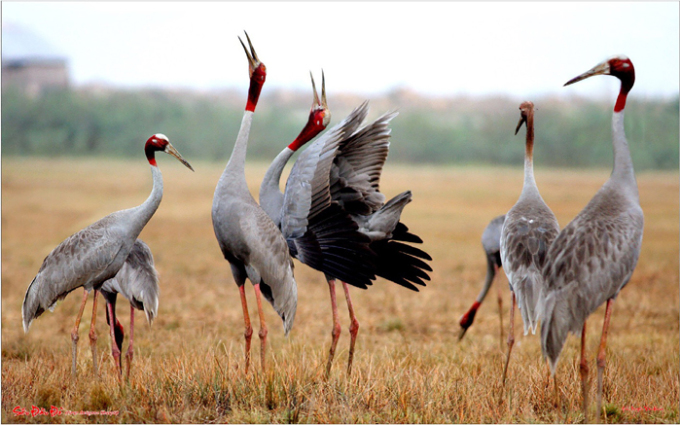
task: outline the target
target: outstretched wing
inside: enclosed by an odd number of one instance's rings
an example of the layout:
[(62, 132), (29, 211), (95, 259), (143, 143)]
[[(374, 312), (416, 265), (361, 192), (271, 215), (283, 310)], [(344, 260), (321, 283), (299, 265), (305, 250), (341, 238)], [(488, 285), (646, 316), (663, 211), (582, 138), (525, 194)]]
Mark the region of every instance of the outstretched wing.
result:
[(425, 281), (431, 280), (426, 271), (432, 272), (432, 268), (422, 260), (432, 261), (431, 256), (424, 251), (403, 242), (422, 243), (422, 239), (416, 235), (410, 233), (408, 228), (403, 223), (399, 222), (392, 233), (392, 238), (380, 240), (371, 243), (371, 249), (378, 255), (377, 270), (377, 275), (414, 291), (419, 291), (415, 285), (426, 286)]
[(357, 225), (339, 205), (331, 200), (329, 184), (330, 169), (337, 154), (339, 146), (362, 121), (365, 108), (365, 104), (355, 110), (342, 122), (334, 127), (305, 150), (296, 161), (287, 181), (280, 221), (282, 233), (287, 240), (292, 254), (302, 262), (333, 277), (364, 289), (375, 277), (373, 264), (375, 256), (368, 247), (369, 239), (358, 231)]
[(379, 192), (379, 182), (383, 166), (388, 155), (390, 134), (389, 123), (398, 113), (394, 112), (385, 114), (372, 123), (353, 132), (340, 146), (340, 153), (336, 156), (331, 173), (330, 187), (332, 199), (340, 203), (347, 212), (354, 215), (369, 215), (381, 208), (385, 201), (385, 196)]

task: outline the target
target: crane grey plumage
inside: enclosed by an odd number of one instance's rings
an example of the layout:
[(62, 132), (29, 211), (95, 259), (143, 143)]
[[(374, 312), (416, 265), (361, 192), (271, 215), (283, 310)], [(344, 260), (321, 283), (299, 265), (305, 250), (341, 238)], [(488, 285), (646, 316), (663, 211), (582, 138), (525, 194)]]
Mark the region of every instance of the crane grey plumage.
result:
[(514, 314), (515, 302), (519, 307), (524, 326), (524, 335), (528, 334), (529, 330), (534, 333), (539, 320), (540, 302), (545, 283), (543, 277), (542, 270), (547, 258), (548, 249), (560, 230), (558, 222), (553, 213), (543, 200), (537, 188), (533, 172), (534, 118), (534, 105), (530, 102), (523, 102), (520, 106), (521, 116), (515, 134), (525, 122), (527, 130), (526, 136), (523, 189), (518, 200), (506, 215), (502, 230), (500, 242), (500, 253), (504, 271), (508, 279), (512, 295), (508, 341), (508, 353), (503, 374), (503, 385), (514, 341)]
[(124, 224), (130, 220), (141, 221), (126, 209), (107, 216), (67, 238), (46, 257), (26, 292), (22, 307), (22, 315), (24, 331), (28, 331), (33, 320), (41, 315), (46, 309), (53, 310), (57, 302), (76, 289), (82, 287), (88, 292), (98, 288), (107, 280), (114, 276), (122, 266), (131, 248), (130, 237), (139, 235), (139, 231), (126, 231)]
[(505, 214), (496, 217), (491, 220), (483, 232), (481, 242), (484, 250), (488, 258), (493, 258), (498, 267), (502, 267), (502, 262), (500, 256), (500, 239), (503, 225), (505, 221)]
[(129, 301), (132, 307), (145, 313), (147, 320), (150, 325), (157, 315), (159, 299), (159, 277), (155, 267), (152, 253), (147, 244), (140, 239), (137, 239), (128, 257), (116, 276), (104, 282), (100, 291), (108, 302), (119, 294)]
[[(501, 215), (492, 219), (483, 231), (481, 240), (487, 262), (487, 270), (483, 287), (477, 297), (475, 301), (468, 311), (462, 316), (459, 322), (461, 329), (458, 340), (462, 339), (466, 332), (473, 323), (478, 309), (485, 298), (492, 284), (497, 272), (498, 268), (502, 267), (502, 263), (500, 253), (500, 241), (502, 229), (505, 219), (505, 215)], [(498, 296), (500, 327), (501, 341), (503, 338), (502, 307), (502, 300), (500, 290)]]
[(293, 263), (288, 250), (287, 242), (277, 227), (252, 196), (248, 188), (245, 177), (245, 163), (248, 138), (254, 112), (266, 75), (266, 67), (259, 60), (249, 39), (250, 53), (241, 40), (249, 62), (250, 84), (248, 99), (240, 129), (229, 161), (217, 184), (214, 195), (212, 210), (213, 228), (222, 253), (231, 266), (233, 276), (241, 294), (246, 330), (246, 372), (249, 364), (249, 353), (250, 341), (248, 333), (250, 324), (243, 289), (246, 277), (253, 283), (258, 302), (258, 310), (260, 314), (261, 359), (263, 368), (267, 330), (263, 314), (260, 308), (260, 291), (282, 319), (285, 335), (289, 333), (293, 325), (297, 304), (297, 288), (293, 273)]
[(544, 284), (541, 271), (546, 261), (548, 249), (559, 232), (560, 228), (556, 218), (541, 196), (536, 185), (533, 170), (533, 103), (525, 102), (519, 107), (522, 111), (522, 118), (517, 128), (518, 131), (522, 123), (527, 122), (527, 136), (525, 162), (525, 175), (523, 189), (517, 202), (506, 215), (500, 241), (501, 258), (511, 289), (515, 295), (523, 319), (525, 336), (531, 330), (534, 334), (538, 321), (538, 303)]
[(117, 319), (115, 310), (118, 293), (130, 302), (130, 328), (129, 347), (126, 355), (128, 367), (126, 375), (129, 379), (133, 355), (134, 313), (134, 309), (143, 310), (150, 325), (157, 315), (159, 294), (158, 274), (155, 268), (153, 256), (149, 247), (141, 240), (137, 238), (128, 257), (116, 276), (104, 282), (100, 290), (107, 303), (106, 318), (110, 328), (112, 356), (122, 370), (121, 358), (120, 356), (124, 335), (123, 327)]
[(350, 135), (340, 143), (338, 152), (331, 167), (330, 184), (331, 199), (336, 202), (349, 214), (359, 227), (359, 231), (371, 238), (370, 248), (377, 254), (376, 275), (382, 277), (414, 291), (418, 290), (416, 285), (425, 286), (425, 281), (429, 281), (428, 271), (433, 271), (423, 260), (431, 261), (431, 257), (424, 251), (405, 243), (422, 243), (422, 239), (408, 231), (408, 227), (400, 221), (401, 212), (407, 203), (411, 202), (412, 196), (411, 191), (405, 191), (385, 203), (385, 197), (379, 190), (379, 180), (389, 149), (390, 132), (389, 123), (397, 114), (396, 112), (386, 113), (371, 123), (360, 127), (368, 112), (368, 102), (365, 102), (356, 109), (357, 118), (348, 124), (348, 129), (344, 132)]
[[(405, 191), (385, 203), (385, 196), (379, 191), (379, 180), (389, 150), (390, 134), (389, 122), (396, 116), (396, 112), (386, 113), (371, 123), (363, 125), (368, 112), (368, 102), (364, 102), (351, 114), (353, 118), (340, 125), (346, 135), (340, 143), (330, 169), (330, 178), (329, 183), (331, 200), (342, 208), (356, 222), (359, 232), (367, 236), (370, 241), (369, 247), (376, 255), (375, 274), (409, 289), (417, 291), (417, 285), (425, 286), (425, 282), (430, 280), (428, 273), (432, 268), (423, 260), (430, 261), (431, 257), (424, 251), (407, 243), (422, 243), (422, 239), (408, 231), (408, 227), (400, 221), (402, 210), (412, 199), (411, 191)], [(343, 281), (343, 286), (351, 320), (350, 332), (351, 336), (348, 366), (348, 374), (351, 373), (354, 345), (359, 324), (355, 317), (347, 284)], [(334, 330), (334, 342), (339, 334), (339, 327)], [(327, 374), (330, 369), (331, 355), (327, 369)], [(333, 286), (330, 297), (334, 297)]]
[[(27, 289), (22, 307), (22, 319), (25, 333), (27, 332), (33, 320), (41, 315), (46, 309), (53, 310), (56, 303), (77, 288), (83, 287), (86, 293), (95, 290), (95, 308), (96, 306), (96, 293), (107, 280), (113, 278), (119, 271), (127, 259), (137, 237), (158, 208), (163, 195), (163, 180), (155, 159), (155, 152), (162, 151), (174, 156), (188, 168), (193, 169), (169, 142), (165, 135), (158, 133), (148, 139), (145, 145), (145, 152), (151, 168), (153, 183), (153, 188), (148, 198), (140, 206), (112, 213), (69, 237), (56, 247), (44, 260), (37, 274)], [(77, 330), (86, 298), (85, 296), (72, 336), (73, 342), (73, 375), (75, 372)], [(94, 330), (94, 313), (91, 335)]]
[(629, 281), (637, 264), (641, 248), (644, 222), (633, 165), (624, 128), (624, 112), (627, 95), (634, 85), (635, 73), (632, 62), (626, 56), (616, 56), (602, 62), (584, 73), (567, 82), (565, 86), (596, 75), (611, 75), (617, 77), (621, 83), (612, 118), (612, 139), (614, 163), (610, 177), (581, 212), (560, 233), (550, 248), (543, 272), (547, 281), (542, 315), (541, 340), (543, 355), (548, 358), (552, 375), (569, 331), (581, 335), (582, 344), (580, 369), (582, 386), (584, 418), (587, 417), (587, 380), (588, 368), (585, 356), (585, 333), (587, 317), (606, 301), (605, 317), (597, 361), (598, 368), (597, 411), (602, 414), (602, 386), (606, 339), (613, 302), (621, 290)]
[[(337, 203), (332, 201), (330, 193), (329, 178), (331, 168), (341, 142), (358, 117), (356, 113), (352, 113), (340, 124), (330, 130), (300, 154), (293, 167), (286, 184), (282, 205), (277, 218), (281, 230), (289, 245), (292, 254), (302, 262), (325, 273), (328, 278), (338, 279), (364, 289), (375, 279), (375, 254), (368, 248), (369, 238), (359, 232), (357, 224), (351, 218)], [(267, 203), (266, 199), (261, 196), (261, 203)]]
[[(369, 247), (370, 238), (359, 231), (357, 224), (339, 204), (330, 198), (330, 172), (341, 142), (350, 136), (349, 132), (358, 127), (363, 120), (358, 109), (354, 111), (346, 118), (304, 151), (297, 159), (286, 182), (285, 193), (280, 192), (279, 182), (283, 168), (294, 152), (311, 140), (328, 125), (330, 118), (325, 91), (325, 78), (322, 71), (322, 98), (318, 97), (313, 77), (310, 72), (314, 97), (308, 121), (296, 139), (277, 156), (267, 171), (260, 190), (260, 203), (281, 230), (288, 243), (292, 256), (309, 266), (323, 272), (329, 285), (333, 318), (332, 341), (326, 371), (328, 377), (340, 333), (335, 292), (335, 280), (340, 279), (347, 294), (347, 283), (365, 289), (375, 278), (375, 255)], [(351, 304), (351, 299), (347, 298), (352, 324), (349, 331), (352, 336), (347, 374), (351, 373), (351, 363), (354, 343), (358, 326)]]
[(545, 266), (547, 289), (544, 305), (544, 347), (546, 355), (554, 369), (568, 332), (579, 335), (587, 317), (609, 299), (614, 299), (630, 279), (638, 259), (642, 241), (643, 215), (640, 205), (617, 189), (618, 184), (609, 180), (589, 203), (558, 236), (548, 254), (550, 260)]

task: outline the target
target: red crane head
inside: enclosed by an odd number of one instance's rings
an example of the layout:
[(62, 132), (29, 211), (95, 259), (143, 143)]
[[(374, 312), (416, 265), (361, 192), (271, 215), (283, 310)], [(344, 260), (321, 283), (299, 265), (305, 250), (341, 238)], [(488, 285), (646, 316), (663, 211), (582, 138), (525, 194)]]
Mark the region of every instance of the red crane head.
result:
[(459, 322), (461, 329), (459, 335), (459, 342), (463, 338), (465, 334), (468, 329), (473, 323), (476, 313), (481, 304), (476, 300), (471, 307), (461, 318)]
[(158, 133), (152, 136), (146, 141), (145, 148), (145, 153), (149, 162), (153, 166), (157, 166), (155, 158), (155, 152), (161, 151), (176, 157), (180, 162), (193, 171), (195, 170), (192, 167), (170, 143), (168, 138), (164, 134)]
[(521, 113), (521, 117), (518, 124), (516, 128), (515, 135), (517, 134), (522, 125), (527, 122), (528, 118), (533, 116), (534, 109), (534, 105), (531, 101), (526, 101), (521, 104), (519, 108)]
[(261, 90), (264, 84), (266, 77), (266, 67), (259, 59), (249, 38), (248, 34), (244, 30), (250, 49), (250, 53), (239, 36), (238, 38), (243, 47), (249, 62), (249, 71), (250, 83), (248, 97), (248, 101), (245, 109), (253, 113), (257, 104)]
[(610, 75), (616, 77), (621, 81), (621, 89), (615, 107), (615, 112), (619, 112), (624, 109), (627, 95), (634, 85), (635, 79), (635, 71), (632, 61), (627, 57), (623, 55), (619, 55), (610, 58), (604, 61), (582, 74), (568, 81), (564, 86), (566, 86), (596, 75)]
[(325, 129), (330, 122), (331, 116), (330, 112), (328, 108), (325, 90), (325, 77), (322, 70), (322, 91), (321, 100), (320, 100), (315, 86), (315, 82), (310, 71), (314, 98), (307, 123), (295, 140), (288, 146), (291, 150), (295, 151), (312, 139), (319, 133)]

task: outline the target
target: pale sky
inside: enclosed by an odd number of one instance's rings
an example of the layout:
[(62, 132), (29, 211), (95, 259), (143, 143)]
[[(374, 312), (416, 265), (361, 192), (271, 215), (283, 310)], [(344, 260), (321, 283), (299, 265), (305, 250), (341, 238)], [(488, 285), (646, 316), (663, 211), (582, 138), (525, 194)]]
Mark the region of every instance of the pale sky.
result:
[(3, 1), (1, 22), (18, 24), (42, 36), (69, 59), (74, 84), (103, 83), (121, 87), (190, 88), (204, 90), (248, 86), (247, 61), (237, 38), (247, 30), (261, 60), (268, 66), (267, 87), (309, 90), (309, 71), (325, 70), (328, 91), (375, 95), (401, 86), (426, 95), (504, 95), (523, 97), (543, 95), (613, 97), (619, 86), (610, 78), (594, 78), (564, 89), (562, 84), (612, 55), (626, 54), (636, 67), (636, 82), (632, 94), (640, 97), (677, 96), (679, 88), (679, 6), (677, 2), (652, 3), (648, 2), (567, 2), (563, 3), (511, 2), (418, 2), (278, 2), (274, 3), (198, 2), (28, 3)]

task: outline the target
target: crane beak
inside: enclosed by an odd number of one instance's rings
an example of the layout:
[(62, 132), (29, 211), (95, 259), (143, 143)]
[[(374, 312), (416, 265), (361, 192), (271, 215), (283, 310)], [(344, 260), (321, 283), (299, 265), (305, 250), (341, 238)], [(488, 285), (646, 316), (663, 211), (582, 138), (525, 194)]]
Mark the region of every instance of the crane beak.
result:
[(188, 168), (193, 171), (194, 171), (193, 167), (189, 164), (189, 162), (185, 160), (177, 150), (169, 143), (168, 143), (164, 151), (166, 153), (171, 155), (175, 157), (183, 164)]
[(328, 109), (326, 94), (325, 89), (325, 76), (322, 68), (322, 97), (321, 102), (322, 100), (322, 106), (325, 108), (323, 109)]
[(458, 339), (459, 343), (463, 338), (465, 334), (466, 333), (468, 328), (461, 327), (461, 329), (459, 333)]
[(608, 60), (599, 64), (582, 74), (568, 81), (568, 82), (563, 85), (567, 86), (580, 81), (596, 75), (610, 75), (610, 65)]
[(518, 133), (522, 125), (523, 124), (527, 122), (526, 117), (523, 113), (518, 123), (516, 128), (515, 135)]
[(310, 70), (310, 73), (311, 83), (312, 81), (314, 99), (313, 101), (312, 108), (319, 106), (323, 107), (324, 109), (328, 109), (326, 94), (325, 89), (325, 76), (322, 69), (322, 90), (321, 101), (319, 98), (315, 84), (315, 81)]
[(249, 62), (249, 73), (251, 77), (254, 71), (261, 63), (256, 53), (247, 33), (244, 30), (250, 49), (250, 53), (243, 42), (239, 36), (238, 38), (241, 43), (246, 54)]
[(330, 121), (331, 117), (330, 112), (328, 108), (326, 95), (325, 88), (325, 75), (322, 69), (322, 83), (321, 100), (319, 98), (312, 73), (310, 72), (310, 76), (313, 88), (313, 93), (314, 97), (312, 106), (311, 110), (318, 109), (322, 109), (324, 112), (324, 127), (328, 125)]
[(314, 80), (312, 72), (310, 70), (310, 75), (311, 81), (313, 88), (313, 94), (314, 98), (313, 100), (312, 109), (313, 109), (317, 106), (321, 106), (321, 102), (319, 98), (315, 84), (315, 80)]

